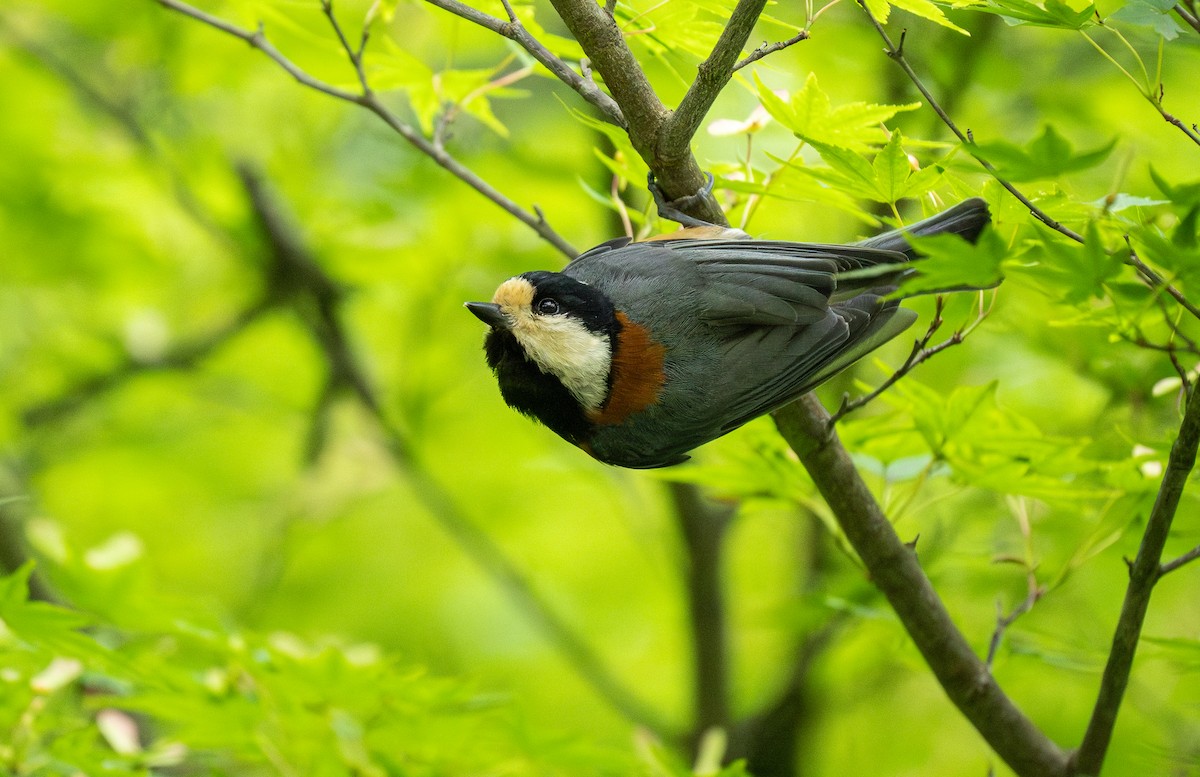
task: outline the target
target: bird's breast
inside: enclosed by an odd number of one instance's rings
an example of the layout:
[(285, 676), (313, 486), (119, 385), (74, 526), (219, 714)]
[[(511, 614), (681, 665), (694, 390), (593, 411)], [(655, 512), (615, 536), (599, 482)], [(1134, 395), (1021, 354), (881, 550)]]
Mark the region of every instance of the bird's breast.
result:
[(630, 320), (624, 312), (617, 312), (616, 316), (619, 326), (612, 357), (607, 400), (599, 409), (588, 414), (591, 422), (600, 426), (620, 424), (633, 415), (657, 403), (661, 397), (666, 380), (664, 366), (666, 347), (653, 338), (645, 327)]

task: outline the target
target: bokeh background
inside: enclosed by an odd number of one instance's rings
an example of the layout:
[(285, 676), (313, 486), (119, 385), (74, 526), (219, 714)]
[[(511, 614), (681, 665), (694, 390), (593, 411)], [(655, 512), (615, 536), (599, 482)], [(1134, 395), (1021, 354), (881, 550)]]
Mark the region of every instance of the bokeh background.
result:
[[(763, 419), (705, 448), (688, 467), (651, 474), (605, 468), (504, 407), (482, 357), (482, 325), (461, 308), (518, 271), (561, 268), (562, 254), (418, 152), (368, 112), (303, 87), (246, 44), (149, 1), (122, 4), (10, 0), (0, 12), (0, 501), (8, 566), (35, 556), (42, 590), (120, 630), (196, 618), (233, 634), (290, 634), (313, 643), (370, 644), (409, 671), (462, 680), (494, 703), (521, 755), (451, 773), (632, 773), (647, 768), (647, 727), (668, 744), (691, 731), (695, 691), (688, 577), (692, 565), (669, 480), (696, 482), (730, 512), (719, 567), (727, 629), (731, 717), (743, 723), (792, 698), (795, 712), (777, 738), (781, 774), (978, 775), (1008, 773), (945, 699), (898, 623), (843, 548), (810, 482)], [(1132, 557), (1178, 420), (1177, 373), (1167, 356), (1114, 334), (1114, 296), (1071, 297), (1027, 215), (949, 146), (938, 118), (926, 107), (895, 116), (917, 159), (949, 169), (934, 191), (943, 204), (983, 191), (1013, 254), (997, 293), (950, 299), (941, 338), (990, 310), (962, 345), (944, 351), (840, 429), (903, 537), (918, 538), (920, 559), (971, 643), (985, 654), (998, 618), (1025, 600), (1031, 579), (1048, 590), (1006, 633), (993, 665), (998, 679), (1037, 723), (1064, 746), (1078, 742), (1090, 711)], [(1082, 34), (964, 13), (951, 16), (970, 36), (894, 10), (893, 28), (909, 28), (906, 52), (961, 125), (981, 140), (1027, 149), (1049, 124), (1078, 154), (1109, 149), (1078, 169), (1035, 171), (1020, 185), (1081, 230), (1109, 196), (1124, 195), (1117, 213), (1145, 224), (1176, 224), (1150, 168), (1177, 184), (1196, 179), (1196, 150)], [(487, 85), (524, 64), (503, 39), (424, 3), (399, 2), (377, 22), (368, 55), (375, 86), (405, 119), (432, 133), (445, 107), (474, 94), (447, 126), (446, 148), (580, 250), (623, 231), (611, 194), (620, 187), (637, 229), (668, 229), (645, 219), (641, 180), (614, 181), (613, 169), (640, 169), (579, 113), (588, 106), (540, 72), (495, 89)], [(1107, 774), (1200, 774), (1200, 611), (1195, 607), (1196, 569), (1183, 568), (1157, 590)], [(811, 72), (834, 105), (917, 101), (858, 6), (846, 1), (821, 14), (808, 39), (739, 73), (708, 118), (743, 120), (760, 104), (754, 75), (769, 89), (798, 93)], [(639, 3), (626, 10), (635, 48), (666, 103), (675, 104), (719, 25), (722, 3)], [(204, 9), (252, 30), (259, 19), (277, 48), (321, 80), (352, 90), (355, 77), (315, 2), (211, 2)], [(855, 213), (797, 183), (794, 195), (762, 198), (746, 227), (754, 236), (844, 242), (874, 233), (889, 211), (858, 202)], [(1151, 68), (1161, 58), (1167, 104), (1195, 120), (1196, 32), (1164, 38), (1161, 13), (1123, 33)], [(697, 136), (699, 161), (728, 179), (792, 155), (797, 139), (775, 121), (752, 134)], [(828, 406), (883, 380), (910, 350), (906, 335), (818, 392)], [(804, 4), (777, 3), (750, 41), (785, 38), (806, 22)], [(1195, 499), (1186, 496), (1168, 556), (1200, 542)], [(286, 772), (278, 763), (239, 757), (217, 762), (233, 773)], [(338, 1), (336, 11), (355, 36), (371, 3)], [(547, 37), (566, 34), (547, 6), (528, 7)], [(1137, 72), (1121, 41), (1093, 28), (1106, 52)], [(647, 716), (633, 715), (597, 684), (611, 681)], [(902, 205), (907, 219), (938, 207), (928, 197)], [(932, 299), (911, 303), (924, 314), (913, 335), (928, 325)], [(457, 746), (488, 753), (486, 733)], [(721, 193), (739, 217), (745, 194)]]

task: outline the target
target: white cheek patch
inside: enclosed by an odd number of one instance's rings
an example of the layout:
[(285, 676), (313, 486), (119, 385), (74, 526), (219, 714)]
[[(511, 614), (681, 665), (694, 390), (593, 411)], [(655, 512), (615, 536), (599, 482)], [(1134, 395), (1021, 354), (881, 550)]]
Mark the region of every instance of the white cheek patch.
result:
[(532, 360), (544, 371), (556, 376), (575, 397), (586, 411), (598, 411), (606, 399), (608, 388), (608, 377), (611, 366), (611, 347), (608, 337), (590, 331), (580, 321), (564, 316), (536, 316), (530, 313), (516, 316), (512, 332)]
[(510, 330), (530, 358), (545, 372), (558, 378), (587, 411), (598, 412), (607, 397), (612, 351), (608, 336), (591, 332), (580, 320), (563, 315), (538, 316), (532, 312), (533, 286), (527, 280), (518, 277), (510, 279), (500, 286), (493, 299), (512, 323)]

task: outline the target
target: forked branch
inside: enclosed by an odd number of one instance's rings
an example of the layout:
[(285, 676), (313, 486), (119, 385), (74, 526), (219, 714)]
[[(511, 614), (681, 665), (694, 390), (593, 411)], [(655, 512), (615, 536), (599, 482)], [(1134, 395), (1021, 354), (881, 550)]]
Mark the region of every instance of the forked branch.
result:
[(577, 72), (567, 63), (555, 55), (535, 38), (520, 22), (507, 4), (508, 21), (491, 16), (457, 0), (425, 0), (430, 4), (481, 26), (515, 42), (528, 52), (534, 59), (600, 111), (605, 120), (624, 129), (627, 125), (622, 110), (615, 100), (601, 89), (589, 78)]

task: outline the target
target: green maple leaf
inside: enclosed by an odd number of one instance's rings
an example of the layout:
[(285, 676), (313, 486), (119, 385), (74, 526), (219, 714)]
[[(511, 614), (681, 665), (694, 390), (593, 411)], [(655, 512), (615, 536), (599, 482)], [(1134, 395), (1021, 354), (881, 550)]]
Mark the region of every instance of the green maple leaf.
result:
[(1076, 154), (1070, 142), (1059, 134), (1052, 126), (1047, 125), (1041, 134), (1025, 147), (1002, 141), (974, 144), (973, 151), (995, 166), (1000, 177), (1015, 182), (1022, 182), (1052, 178), (1094, 167), (1105, 160), (1115, 145), (1115, 139), (1103, 146), (1093, 150)]
[(887, 22), (892, 7), (898, 8), (962, 34), (969, 36), (969, 32), (951, 22), (945, 15), (941, 8), (929, 0), (864, 0), (866, 6), (870, 13), (882, 24)]
[(908, 239), (923, 257), (912, 264), (917, 273), (902, 285), (903, 294), (933, 293), (952, 290), (989, 288), (998, 285), (1003, 278), (1002, 264), (1012, 253), (1006, 243), (994, 229), (986, 228), (973, 243), (955, 234), (944, 234)]
[(999, 15), (1017, 25), (1028, 25), (1052, 28), (1078, 30), (1093, 24), (1096, 14), (1095, 6), (1090, 3), (1085, 7), (1077, 10), (1061, 0), (1048, 0), (1042, 5), (1026, 0), (989, 0), (985, 3), (971, 6), (975, 10)]
[(920, 103), (900, 105), (882, 105), (859, 102), (833, 106), (827, 94), (821, 90), (815, 74), (810, 73), (802, 89), (788, 98), (781, 97), (768, 88), (756, 77), (759, 97), (764, 107), (773, 118), (800, 138), (809, 142), (861, 152), (877, 147), (887, 141), (887, 136), (881, 125), (900, 112), (914, 110), (920, 107)]
[(858, 151), (810, 140), (828, 166), (824, 168), (797, 167), (806, 174), (856, 197), (891, 205), (906, 197), (918, 196), (931, 188), (944, 172), (938, 165), (915, 170), (903, 146), (904, 138), (897, 130), (891, 136), (886, 146), (870, 161)]

